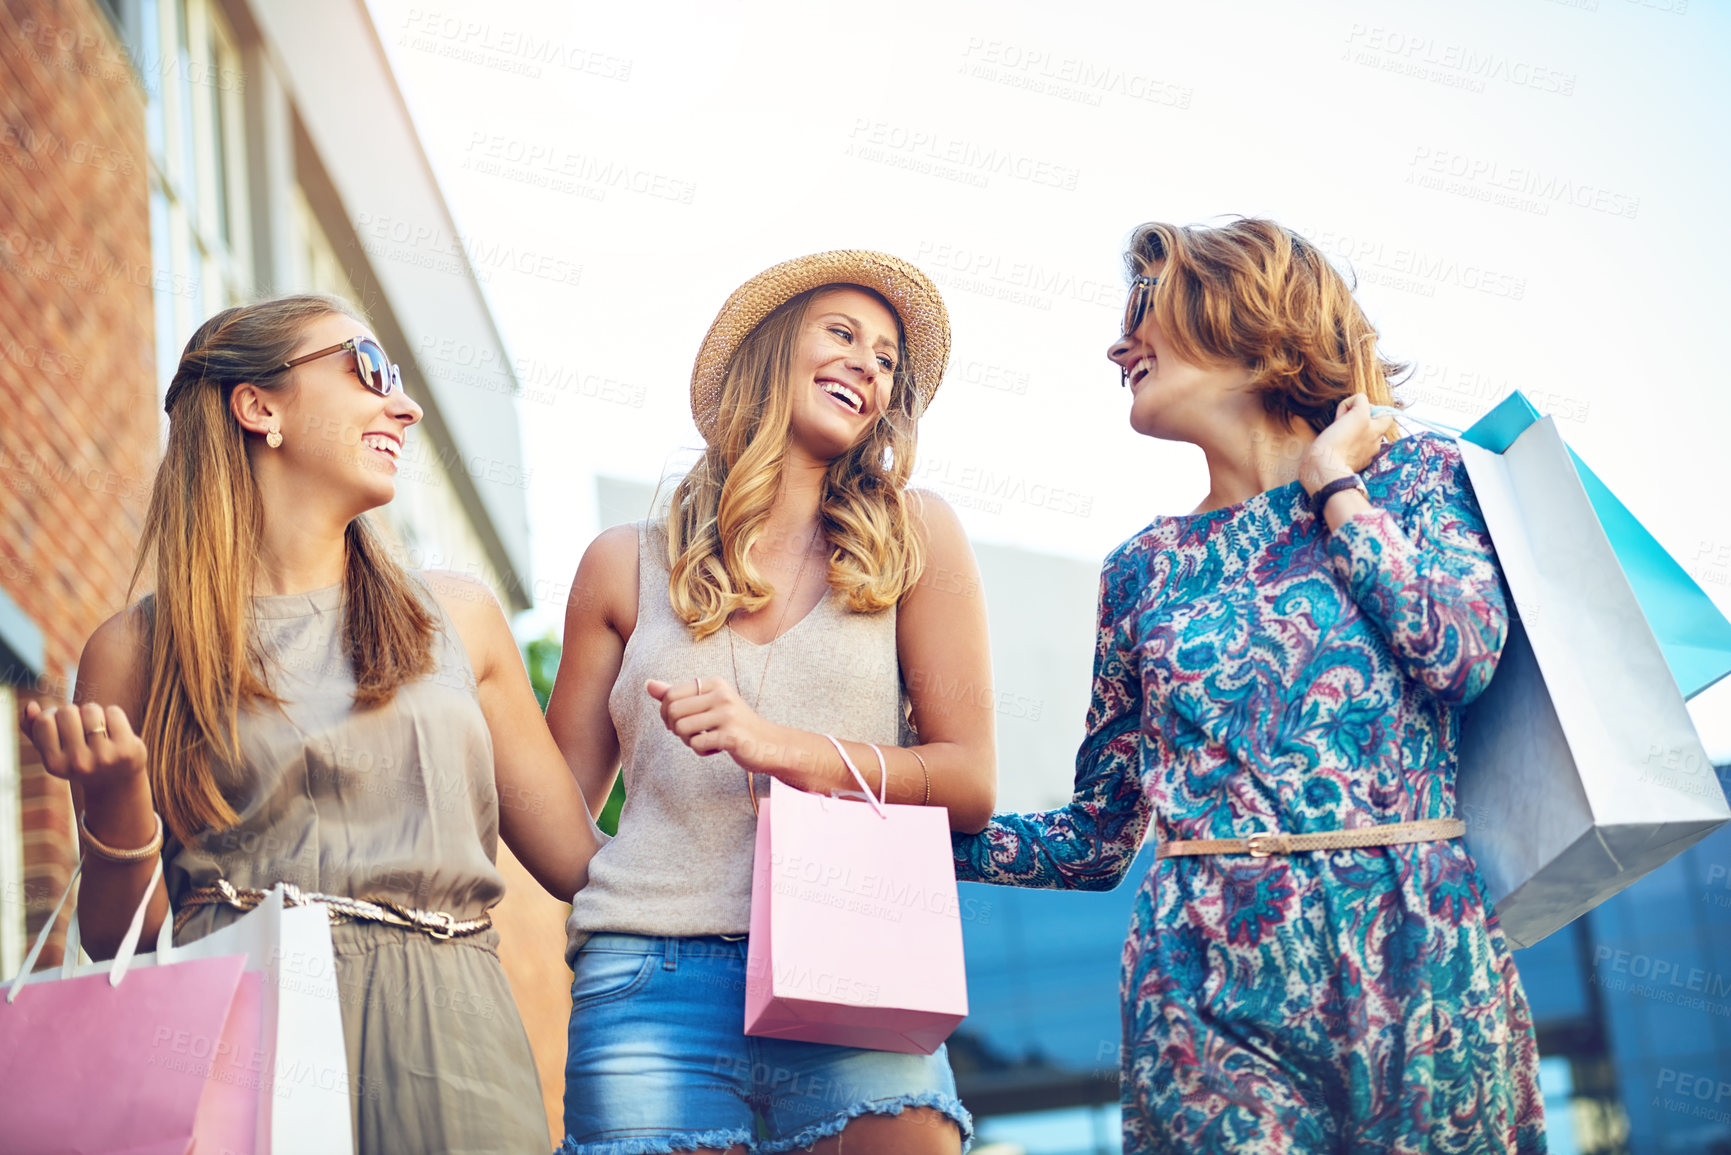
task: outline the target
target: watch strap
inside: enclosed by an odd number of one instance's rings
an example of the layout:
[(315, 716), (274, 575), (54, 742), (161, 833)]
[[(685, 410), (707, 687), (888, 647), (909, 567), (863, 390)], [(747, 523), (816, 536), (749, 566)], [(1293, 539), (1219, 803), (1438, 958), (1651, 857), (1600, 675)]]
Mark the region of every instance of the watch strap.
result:
[(1336, 494), (1351, 489), (1356, 489), (1368, 495), (1368, 491), (1360, 475), (1354, 474), (1332, 480), (1319, 488), (1310, 498), (1311, 511), (1318, 520), (1323, 520), (1325, 507), (1329, 499)]

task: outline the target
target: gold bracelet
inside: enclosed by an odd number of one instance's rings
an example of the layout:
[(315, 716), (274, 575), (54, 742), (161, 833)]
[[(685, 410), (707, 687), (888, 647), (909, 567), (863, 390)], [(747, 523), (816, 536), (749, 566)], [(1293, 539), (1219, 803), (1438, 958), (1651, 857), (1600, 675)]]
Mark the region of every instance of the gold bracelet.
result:
[(921, 766), (924, 780), (924, 796), (921, 805), (930, 805), (930, 785), (929, 770), (925, 761), (918, 751), (912, 748), (908, 748), (908, 752), (914, 756)]
[(143, 861), (160, 852), (164, 839), (164, 829), (161, 817), (153, 812), (156, 827), (154, 835), (150, 842), (144, 846), (133, 850), (122, 850), (110, 847), (98, 840), (89, 831), (86, 824), (86, 814), (81, 813), (78, 822), (80, 839), (89, 851), (99, 858), (114, 862), (129, 863)]

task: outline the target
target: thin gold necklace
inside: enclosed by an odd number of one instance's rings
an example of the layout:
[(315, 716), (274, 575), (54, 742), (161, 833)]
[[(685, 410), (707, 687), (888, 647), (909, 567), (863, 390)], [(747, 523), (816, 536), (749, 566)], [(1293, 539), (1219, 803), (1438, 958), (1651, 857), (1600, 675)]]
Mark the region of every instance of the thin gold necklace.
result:
[[(763, 696), (767, 674), (775, 645), (781, 637), (789, 612), (797, 597), (804, 574), (821, 525), (821, 521), (814, 527), (802, 553), (801, 562), (776, 627), (776, 631), (767, 647), (754, 701), (747, 703), (755, 713)], [(731, 613), (727, 624), (730, 658), (735, 686), (743, 694), (743, 688), (740, 683), (734, 639), (736, 631), (731, 627)], [(749, 798), (755, 818), (759, 812), (755, 794), (755, 782), (753, 773), (747, 769), (745, 773)]]

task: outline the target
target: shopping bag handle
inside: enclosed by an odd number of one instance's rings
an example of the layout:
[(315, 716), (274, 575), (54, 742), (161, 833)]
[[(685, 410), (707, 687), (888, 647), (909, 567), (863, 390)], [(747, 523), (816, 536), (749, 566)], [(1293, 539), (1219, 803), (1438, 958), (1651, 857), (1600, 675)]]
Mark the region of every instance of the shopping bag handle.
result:
[(1423, 426), (1452, 438), (1459, 438), (1463, 431), (1445, 424), (1416, 416), (1405, 410), (1394, 406), (1373, 405), (1370, 410), (1370, 418), (1394, 417), (1397, 421), (1403, 421)]
[(157, 937), (156, 947), (157, 965), (162, 965), (172, 960), (174, 948), (173, 941), (173, 935), (175, 920), (174, 912), (171, 908), (161, 923)]
[[(883, 803), (877, 798), (859, 770), (838, 740), (830, 734), (823, 735), (838, 752), (844, 764), (859, 784), (867, 801), (877, 813), (880, 818), (888, 818)], [(887, 802), (887, 772), (881, 750), (874, 748), (877, 752), (884, 795)]]
[[(18, 973), (8, 987), (7, 1003), (15, 1002), (26, 976), (32, 972), (44, 946), (49, 933), (56, 922), (82, 871), (83, 861), (81, 856), (60, 899), (39, 932)], [(76, 959), (78, 947), (76, 933), (69, 927), (68, 933), (66, 958)], [(67, 977), (67, 969), (63, 958), (62, 977)]]
[[(118, 986), (125, 975), (135, 954), (151, 899), (164, 874), (162, 860), (160, 854), (156, 858), (153, 873), (109, 968), (110, 986)], [(38, 934), (18, 973), (9, 986), (6, 999), (9, 1004), (15, 1002), (27, 978), (32, 972), (50, 933), (80, 878), (84, 861), (81, 857), (54, 909)], [(81, 939), (77, 913), (74, 908), (69, 924), (61, 968), (61, 978), (70, 978), (75, 967)]]

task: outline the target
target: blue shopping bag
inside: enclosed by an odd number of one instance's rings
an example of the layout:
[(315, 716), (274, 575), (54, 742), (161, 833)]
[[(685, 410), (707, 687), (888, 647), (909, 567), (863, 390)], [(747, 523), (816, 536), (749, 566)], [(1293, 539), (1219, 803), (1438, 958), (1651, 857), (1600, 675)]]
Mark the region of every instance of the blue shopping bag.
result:
[[(1689, 700), (1731, 672), (1731, 622), (1692, 578), (1571, 448), (1569, 452), (1585, 491), (1684, 698)], [(1499, 455), (1504, 452), (1541, 416), (1525, 396), (1516, 390), (1459, 436)]]

